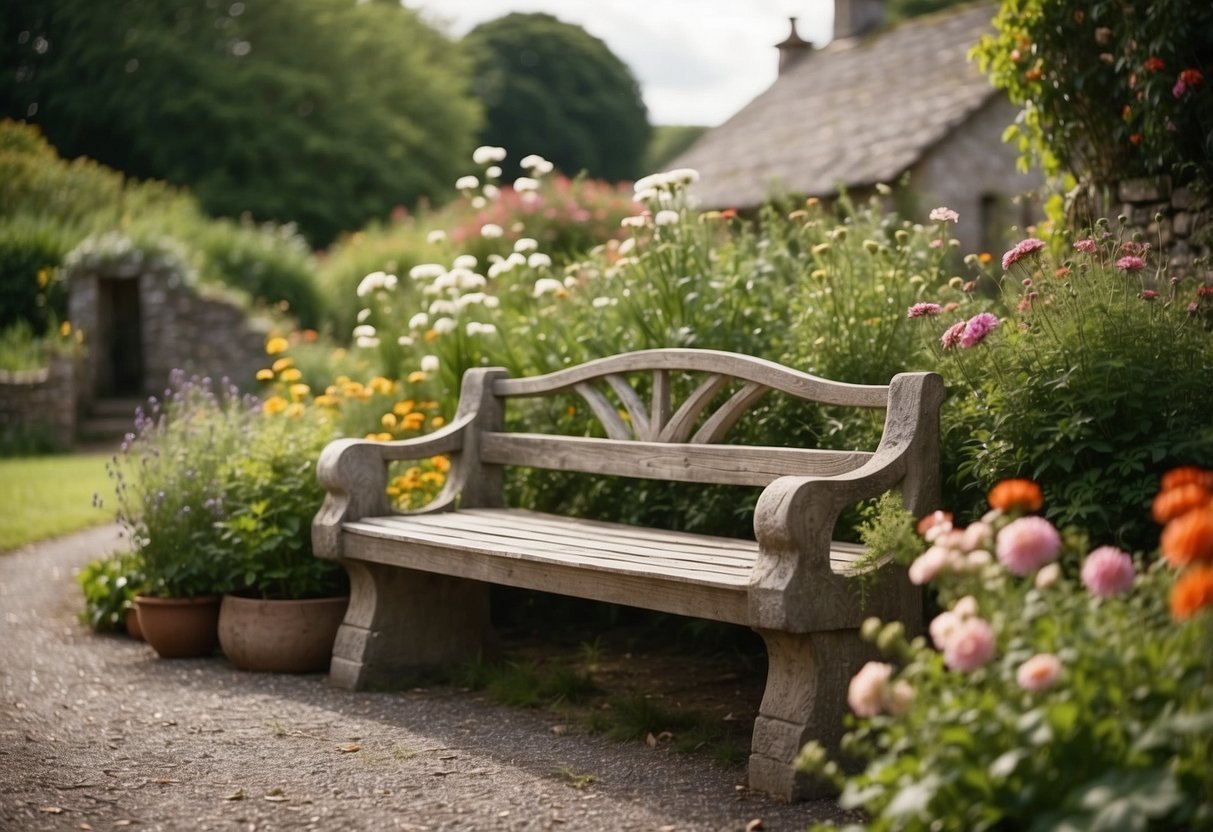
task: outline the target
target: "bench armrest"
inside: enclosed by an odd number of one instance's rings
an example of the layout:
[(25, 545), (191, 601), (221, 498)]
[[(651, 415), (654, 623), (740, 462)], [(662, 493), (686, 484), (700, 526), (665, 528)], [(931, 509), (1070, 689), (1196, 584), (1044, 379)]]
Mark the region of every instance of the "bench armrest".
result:
[[(857, 616), (894, 613), (907, 603), (899, 589), (876, 598), (868, 610), (860, 610), (852, 581), (832, 571), (829, 553), (837, 519), (843, 509), (900, 487), (907, 507), (918, 516), (939, 506), (939, 440), (938, 413), (944, 397), (942, 378), (935, 373), (904, 373), (891, 381), (885, 428), (879, 447), (866, 463), (855, 470), (832, 476), (787, 476), (776, 479), (762, 492), (755, 513), (755, 534), (761, 550), (750, 584), (751, 619), (767, 627), (801, 632), (852, 626)], [(880, 572), (897, 571), (881, 567)]]
[[(328, 444), (322, 452), (317, 464), (317, 479), (327, 493), (323, 504), (312, 524), (313, 548), (317, 557), (338, 558), (340, 526), (345, 521), (390, 513), (386, 492), (388, 462), (421, 459), (439, 454), (460, 452), (463, 448), (466, 434), (475, 421), (476, 413), (466, 413), (433, 433), (405, 440), (386, 442), (361, 439), (339, 439)], [(452, 490), (457, 493), (457, 483)]]

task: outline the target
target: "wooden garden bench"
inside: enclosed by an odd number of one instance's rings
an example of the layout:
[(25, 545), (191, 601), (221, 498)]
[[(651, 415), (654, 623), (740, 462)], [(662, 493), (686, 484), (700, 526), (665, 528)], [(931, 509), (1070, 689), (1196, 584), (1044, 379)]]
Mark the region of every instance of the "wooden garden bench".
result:
[[(471, 369), (464, 377), (457, 414), (449, 424), (429, 435), (396, 443), (346, 439), (328, 445), (318, 463), (318, 477), (329, 494), (312, 527), (316, 554), (339, 560), (351, 574), (352, 598), (333, 651), (331, 682), (350, 689), (391, 686), (416, 668), (475, 658), (488, 632), (488, 584), (500, 584), (744, 625), (760, 633), (768, 649), (769, 671), (749, 757), (749, 786), (788, 800), (820, 795), (824, 786), (797, 775), (794, 760), (806, 740), (834, 747), (841, 736), (848, 681), (872, 652), (857, 633), (866, 616), (903, 620), (911, 632), (921, 628), (921, 595), (891, 562), (869, 567), (861, 600), (854, 569), (863, 547), (831, 541), (836, 518), (843, 509), (898, 487), (916, 515), (938, 508), (938, 412), (945, 392), (935, 373), (901, 373), (887, 385), (856, 385), (830, 381), (754, 357), (707, 350), (659, 349), (616, 355), (538, 377), (513, 378), (496, 368)], [(698, 483), (741, 484), (763, 488), (754, 514), (755, 541), (705, 536), (539, 513), (503, 505), (502, 474), (505, 465)], [(874, 452), (723, 445), (722, 437), (744, 412), (770, 390), (816, 403), (886, 409), (883, 437)], [(602, 424), (606, 438), (535, 432), (506, 432), (505, 407), (511, 399), (578, 393)], [(389, 461), (422, 459), (448, 453), (453, 462), (444, 491), (425, 509), (407, 514), (391, 512), (385, 494)], [(673, 391), (690, 391), (677, 403)]]

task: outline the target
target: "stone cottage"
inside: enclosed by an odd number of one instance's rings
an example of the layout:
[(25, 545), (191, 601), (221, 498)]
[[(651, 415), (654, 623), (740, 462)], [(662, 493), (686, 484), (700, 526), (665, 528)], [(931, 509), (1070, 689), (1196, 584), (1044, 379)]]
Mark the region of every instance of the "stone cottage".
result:
[(1027, 224), (1037, 217), (1032, 201), (1018, 198), (1040, 187), (1042, 177), (1016, 171), (1017, 148), (1002, 142), (1001, 135), (1017, 111), (967, 57), (980, 35), (992, 30), (993, 4), (960, 6), (885, 27), (883, 0), (835, 0), (834, 39), (821, 49), (799, 38), (792, 20), (792, 35), (779, 46), (779, 75), (772, 85), (724, 124), (708, 132), (669, 166), (694, 168), (701, 174), (695, 192), (704, 208), (751, 210), (773, 195), (831, 198), (842, 188), (862, 199), (879, 183), (904, 187), (897, 202), (907, 216), (925, 221), (929, 209), (944, 204), (961, 214), (954, 231), (963, 252), (1000, 251), (1009, 226)]

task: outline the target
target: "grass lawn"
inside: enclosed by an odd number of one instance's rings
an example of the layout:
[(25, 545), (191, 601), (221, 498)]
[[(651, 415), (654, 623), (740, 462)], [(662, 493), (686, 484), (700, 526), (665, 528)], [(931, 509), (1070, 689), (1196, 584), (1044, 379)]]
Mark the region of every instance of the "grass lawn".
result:
[(113, 514), (111, 509), (99, 509), (93, 506), (93, 494), (100, 493), (104, 499), (110, 496), (112, 489), (105, 470), (108, 453), (0, 459), (0, 551), (10, 550), (27, 543), (61, 535), (112, 520)]

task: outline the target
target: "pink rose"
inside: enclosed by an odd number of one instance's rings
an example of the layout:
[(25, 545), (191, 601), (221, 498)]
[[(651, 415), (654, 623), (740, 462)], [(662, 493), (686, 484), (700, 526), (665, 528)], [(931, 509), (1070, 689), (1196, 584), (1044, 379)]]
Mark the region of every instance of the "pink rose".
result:
[(913, 703), (915, 691), (908, 681), (900, 680), (893, 684), (889, 691), (886, 704), (889, 713), (895, 716), (901, 716), (908, 712)]
[(908, 570), (908, 576), (911, 582), (916, 585), (923, 585), (929, 583), (942, 571), (952, 566), (955, 556), (952, 550), (937, 545), (930, 548), (912, 562)]
[(1106, 598), (1124, 593), (1131, 588), (1136, 574), (1132, 559), (1128, 554), (1112, 546), (1102, 546), (1091, 552), (1084, 562), (1081, 572), (1082, 584), (1094, 595)]
[(866, 718), (878, 715), (882, 710), (893, 669), (889, 664), (877, 662), (867, 662), (852, 679), (848, 688), (847, 702), (852, 711), (858, 716)]
[(1026, 575), (1057, 558), (1061, 544), (1061, 538), (1055, 527), (1049, 521), (1037, 516), (1025, 516), (1011, 522), (999, 532), (996, 542), (996, 555), (1007, 569), (1016, 575)]
[(959, 627), (962, 619), (952, 611), (945, 611), (936, 616), (929, 624), (928, 631), (936, 648), (940, 650), (945, 650), (949, 641)]
[(950, 669), (965, 673), (971, 672), (984, 666), (994, 657), (996, 646), (993, 630), (983, 618), (973, 617), (963, 621), (950, 636), (944, 649), (944, 663)]
[(1035, 655), (1019, 666), (1016, 675), (1016, 679), (1020, 688), (1032, 692), (1040, 692), (1050, 688), (1059, 680), (1062, 668), (1060, 660), (1052, 654), (1043, 653)]

